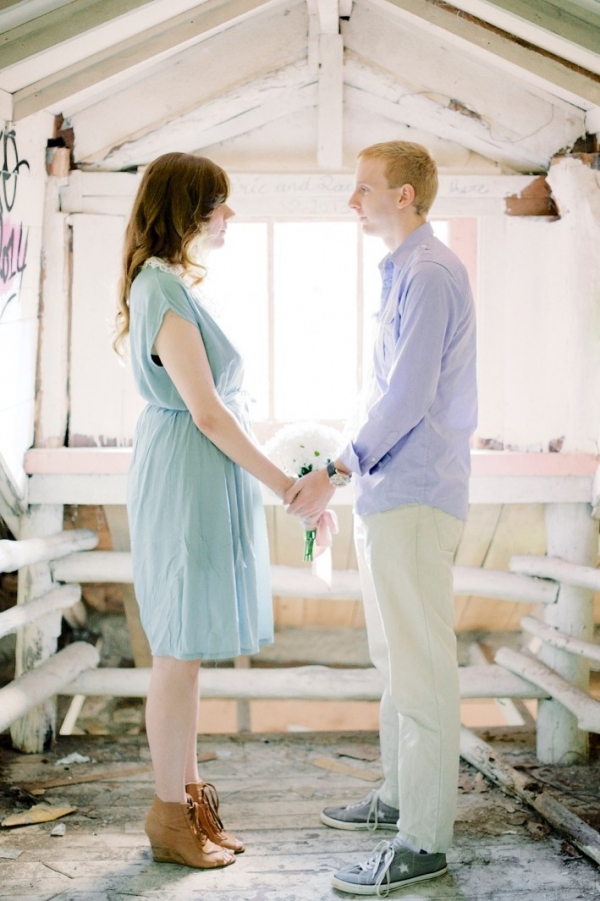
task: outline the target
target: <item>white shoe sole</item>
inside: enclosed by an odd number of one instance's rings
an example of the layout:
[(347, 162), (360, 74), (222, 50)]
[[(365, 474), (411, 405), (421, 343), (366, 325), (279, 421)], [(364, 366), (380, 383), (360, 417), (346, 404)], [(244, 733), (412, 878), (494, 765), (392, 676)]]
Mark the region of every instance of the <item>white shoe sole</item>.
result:
[(321, 822), (330, 827), (343, 830), (354, 831), (365, 831), (388, 830), (396, 832), (398, 831), (397, 823), (392, 824), (384, 823), (378, 821), (376, 825), (363, 823), (349, 822), (336, 819), (330, 817), (323, 812), (320, 815)]
[(332, 877), (331, 884), (337, 889), (347, 893), (361, 895), (381, 896), (385, 897), (386, 894), (403, 888), (408, 885), (434, 878), (443, 875), (448, 872), (447, 866), (430, 874), (425, 874), (393, 883), (388, 884), (384, 882), (378, 889), (376, 886), (362, 885), (343, 881), (334, 876)]

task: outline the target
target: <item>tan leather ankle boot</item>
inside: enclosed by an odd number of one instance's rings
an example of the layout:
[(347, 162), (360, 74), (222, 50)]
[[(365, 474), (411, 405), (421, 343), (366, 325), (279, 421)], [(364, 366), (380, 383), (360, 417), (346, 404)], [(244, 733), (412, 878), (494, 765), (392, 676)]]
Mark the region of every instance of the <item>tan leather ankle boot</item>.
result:
[(151, 844), (153, 859), (157, 862), (177, 863), (196, 868), (212, 868), (226, 866), (234, 862), (233, 853), (214, 844), (200, 827), (196, 818), (194, 801), (188, 797), (188, 803), (164, 802), (155, 795), (153, 804), (146, 818), (145, 830)]
[(213, 843), (237, 853), (242, 853), (245, 849), (243, 843), (236, 837), (225, 831), (219, 813), (219, 801), (217, 792), (213, 784), (202, 782), (186, 784), (186, 791), (195, 803), (196, 816), (201, 830), (205, 832)]

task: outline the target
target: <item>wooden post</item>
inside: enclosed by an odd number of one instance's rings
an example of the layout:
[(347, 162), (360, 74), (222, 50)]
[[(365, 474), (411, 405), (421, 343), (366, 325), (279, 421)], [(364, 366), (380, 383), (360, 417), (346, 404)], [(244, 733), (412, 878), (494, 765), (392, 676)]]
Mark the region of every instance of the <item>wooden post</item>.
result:
[[(152, 656), (146, 635), (141, 624), (139, 608), (132, 583), (122, 583), (123, 599), (126, 619), (131, 643), (134, 662), (136, 667), (147, 667), (152, 665)], [(130, 552), (130, 545), (129, 528), (126, 507), (121, 505), (105, 505), (104, 510), (110, 533), (113, 547), (115, 552)]]
[[(61, 611), (55, 611), (22, 629), (17, 636), (15, 663), (15, 677), (18, 678), (55, 654), (61, 627)], [(56, 698), (52, 697), (45, 700), (12, 725), (11, 734), (13, 744), (16, 749), (30, 753), (40, 753), (49, 748), (56, 734)], [(63, 530), (63, 505), (33, 505), (22, 518), (20, 533), (22, 538), (47, 537)], [(24, 604), (47, 593), (54, 587), (49, 566), (46, 561), (19, 569), (17, 604)]]
[[(547, 554), (572, 563), (595, 566), (597, 562), (598, 544), (598, 523), (591, 516), (591, 507), (587, 504), (546, 504)], [(537, 757), (543, 763), (567, 765), (587, 759), (589, 752), (588, 734), (579, 730), (576, 717), (557, 700), (540, 700), (538, 708)], [(544, 619), (547, 624), (566, 634), (585, 641), (591, 641), (593, 630), (593, 596), (591, 590), (562, 584), (555, 604), (544, 606)], [(589, 691), (589, 660), (544, 644), (539, 659), (576, 687), (585, 691)]]

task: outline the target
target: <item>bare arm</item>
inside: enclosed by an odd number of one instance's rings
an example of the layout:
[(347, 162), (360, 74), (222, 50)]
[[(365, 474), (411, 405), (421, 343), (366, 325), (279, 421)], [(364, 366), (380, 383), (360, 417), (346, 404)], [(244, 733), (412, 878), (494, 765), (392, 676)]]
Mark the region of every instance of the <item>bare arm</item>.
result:
[(248, 471), (282, 498), (295, 480), (287, 476), (264, 455), (243, 430), (234, 416), (222, 402), (216, 390), (205, 348), (199, 330), (193, 325), (169, 310), (166, 314), (155, 342), (156, 351), (164, 367), (187, 407), (197, 428), (227, 456), (233, 461)]

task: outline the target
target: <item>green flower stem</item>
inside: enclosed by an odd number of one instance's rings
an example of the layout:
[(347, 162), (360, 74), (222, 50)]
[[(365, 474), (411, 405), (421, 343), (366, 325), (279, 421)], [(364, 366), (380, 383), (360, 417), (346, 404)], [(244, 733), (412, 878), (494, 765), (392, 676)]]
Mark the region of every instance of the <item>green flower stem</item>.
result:
[(305, 538), (304, 555), (303, 559), (305, 562), (309, 562), (313, 560), (313, 550), (314, 544), (316, 537), (316, 529), (305, 530)]

